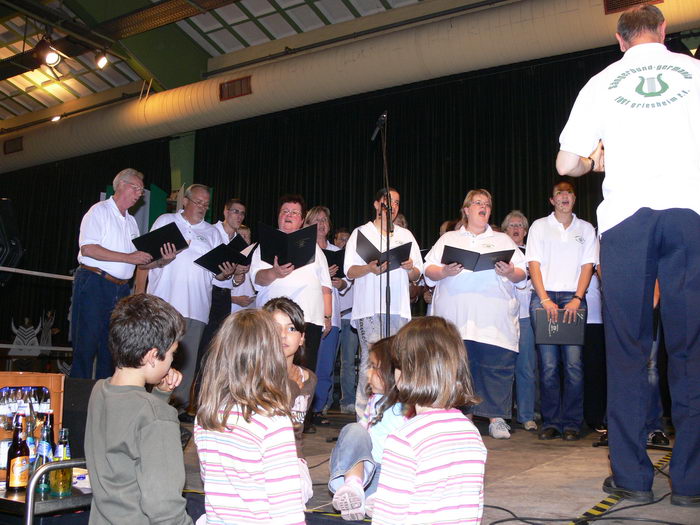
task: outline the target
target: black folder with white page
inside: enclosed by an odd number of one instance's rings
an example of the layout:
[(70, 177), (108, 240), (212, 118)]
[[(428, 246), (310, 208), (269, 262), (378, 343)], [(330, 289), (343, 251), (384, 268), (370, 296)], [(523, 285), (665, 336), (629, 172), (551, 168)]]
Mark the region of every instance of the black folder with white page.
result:
[(453, 246), (445, 245), (443, 251), (441, 263), (446, 264), (458, 263), (462, 265), (465, 270), (470, 270), (476, 272), (480, 271), (493, 270), (497, 262), (510, 262), (515, 250), (512, 249), (481, 254), (476, 252), (459, 248)]
[(410, 258), (411, 246), (411, 242), (395, 247), (387, 251), (381, 252), (366, 237), (363, 233), (358, 231), (356, 249), (359, 256), (367, 263), (377, 260), (379, 265), (388, 260), (388, 270), (391, 271), (400, 268), (401, 264)]
[(162, 259), (161, 250), (164, 244), (169, 243), (173, 244), (178, 252), (184, 249), (188, 248), (188, 244), (175, 223), (171, 222), (163, 226), (131, 240), (137, 250), (145, 252), (151, 255), (154, 261)]
[(288, 234), (259, 222), (259, 233), (261, 256), (262, 260), (272, 265), (274, 264), (274, 257), (277, 256), (279, 266), (291, 263), (297, 269), (314, 262), (315, 258), (317, 225), (315, 224)]

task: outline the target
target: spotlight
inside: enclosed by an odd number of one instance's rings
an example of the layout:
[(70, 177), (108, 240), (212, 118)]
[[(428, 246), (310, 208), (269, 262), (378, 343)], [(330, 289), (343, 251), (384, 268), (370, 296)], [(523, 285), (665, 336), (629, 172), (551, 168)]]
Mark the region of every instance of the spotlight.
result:
[(50, 67), (54, 67), (58, 65), (61, 59), (61, 57), (59, 53), (50, 46), (49, 50), (44, 57), (44, 61), (46, 65)]
[(56, 122), (62, 119), (62, 115), (56, 115), (51, 118), (52, 123), (53, 122)]
[(98, 53), (96, 56), (96, 64), (99, 69), (103, 69), (107, 64), (108, 63), (108, 59), (106, 53), (102, 52), (103, 53)]

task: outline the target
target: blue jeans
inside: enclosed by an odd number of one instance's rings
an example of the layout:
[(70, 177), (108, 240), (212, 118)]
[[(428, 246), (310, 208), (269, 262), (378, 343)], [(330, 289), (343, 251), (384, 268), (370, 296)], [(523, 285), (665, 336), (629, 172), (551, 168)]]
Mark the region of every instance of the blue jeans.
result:
[(649, 410), (647, 414), (646, 427), (646, 434), (659, 430), (663, 430), (664, 426), (662, 417), (663, 415), (663, 408), (659, 384), (659, 373), (657, 364), (657, 360), (660, 341), (661, 330), (657, 328), (656, 336), (652, 344), (650, 357), (647, 365), (648, 377), (650, 388)]
[(519, 321), (520, 327), (519, 350), (516, 360), (515, 369), (515, 384), (517, 408), (517, 421), (521, 423), (534, 420), (534, 416), (537, 380), (536, 376), (537, 362), (537, 356), (535, 346), (535, 340), (532, 326), (529, 318), (521, 318)]
[(470, 408), (470, 412), (476, 415), (484, 417), (509, 419), (512, 415), (512, 396), (515, 365), (517, 353), (497, 346), (465, 339), (464, 343), (468, 356), (469, 364), (476, 394), (481, 398), (482, 402)]
[(73, 358), (70, 376), (74, 378), (92, 378), (93, 362), (97, 354), (97, 361), (95, 375), (97, 379), (110, 377), (114, 371), (113, 360), (108, 348), (108, 340), (109, 320), (116, 303), (130, 293), (129, 284), (119, 285), (111, 282), (100, 275), (79, 267), (75, 274), (73, 285), (71, 316), (71, 337), (73, 348)]
[(354, 407), (357, 375), (355, 368), (355, 362), (359, 346), (359, 341), (357, 331), (351, 327), (351, 319), (341, 319), (340, 344), (341, 363), (340, 376), (340, 381), (342, 396), (340, 402), (341, 408), (346, 407)]
[[(366, 390), (367, 386), (367, 371), (369, 347), (384, 336), (385, 315), (377, 314), (373, 316), (360, 319), (357, 322), (359, 339), (361, 348), (360, 365), (358, 383), (356, 391), (355, 411), (359, 418), (363, 415), (368, 398)], [(390, 314), (389, 326), (391, 335), (395, 335), (401, 327), (405, 325), (408, 321), (397, 314)]]
[[(540, 373), (541, 409), (543, 420), (542, 429), (555, 428), (561, 432), (567, 430), (579, 431), (583, 420), (583, 392), (584, 386), (583, 377), (582, 346), (576, 345), (537, 345)], [(574, 292), (559, 292), (547, 291), (547, 295), (559, 308), (563, 308), (573, 298)], [(531, 318), (534, 328), (535, 310), (542, 307), (539, 297), (533, 292), (530, 307)], [(585, 297), (580, 305), (580, 309), (586, 309)]]
[(364, 484), (366, 497), (376, 492), (379, 478), (380, 465), (375, 463), (372, 456), (372, 442), (368, 431), (358, 423), (350, 423), (341, 430), (337, 443), (330, 456), (330, 475), (328, 487), (333, 494), (343, 485), (345, 473), (362, 460), (364, 463)]
[(317, 383), (312, 408), (312, 412), (319, 412), (323, 410), (326, 405), (333, 387), (333, 377), (334, 367), (338, 349), (339, 335), (340, 329), (334, 326), (325, 338), (322, 338), (319, 347), (316, 366)]

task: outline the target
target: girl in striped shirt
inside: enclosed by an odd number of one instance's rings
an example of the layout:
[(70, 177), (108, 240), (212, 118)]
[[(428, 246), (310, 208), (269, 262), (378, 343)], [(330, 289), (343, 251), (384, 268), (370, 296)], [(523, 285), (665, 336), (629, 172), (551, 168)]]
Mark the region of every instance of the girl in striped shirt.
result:
[(394, 375), (395, 371), (391, 355), (391, 343), (393, 336), (378, 341), (370, 347), (367, 375), (367, 382), (369, 398), (363, 415), (358, 422), (345, 425), (338, 438), (338, 442), (331, 455), (329, 489), (334, 494), (333, 505), (345, 520), (361, 520), (366, 513), (371, 515), (371, 505), (377, 486), (386, 436), (406, 422), (401, 404), (390, 400), (388, 395), (393, 389), (395, 384)]
[(454, 325), (439, 317), (423, 317), (412, 320), (397, 333), (392, 344), (392, 352), (397, 361), (396, 397), (408, 410), (411, 419), (387, 437), (382, 460), (382, 469), (374, 502), (373, 525), (454, 524), (480, 523), (483, 511), (483, 481), (486, 453), (479, 431), (457, 407), (470, 405), (477, 402), (469, 370), (467, 356), (459, 333)]
[(287, 381), (287, 368), (281, 345), (280, 332), (271, 313), (258, 310), (243, 310), (226, 318), (217, 333), (206, 356), (194, 433), (200, 464), (200, 472), (204, 485), (206, 515), (196, 523), (209, 525), (250, 524), (301, 525), (305, 523), (300, 477), (290, 414), (290, 396)]

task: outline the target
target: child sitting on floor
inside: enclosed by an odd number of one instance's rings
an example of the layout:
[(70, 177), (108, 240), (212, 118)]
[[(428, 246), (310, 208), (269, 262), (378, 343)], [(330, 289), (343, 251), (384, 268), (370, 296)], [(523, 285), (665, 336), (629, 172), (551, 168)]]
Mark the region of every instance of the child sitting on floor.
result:
[(226, 318), (212, 342), (205, 361), (194, 431), (194, 437), (199, 457), (201, 477), (204, 483), (206, 519), (197, 521), (211, 525), (238, 524), (305, 524), (301, 492), (301, 485), (289, 408), (289, 394), (285, 359), (281, 349), (279, 330), (271, 314), (260, 310), (243, 310)]
[(338, 437), (338, 442), (331, 454), (329, 489), (334, 494), (333, 505), (345, 520), (362, 520), (367, 512), (371, 516), (371, 503), (377, 488), (385, 439), (390, 433), (405, 423), (401, 403), (392, 403), (389, 394), (395, 387), (394, 372), (391, 355), (391, 343), (393, 336), (376, 341), (370, 348), (367, 374), (368, 394), (370, 394), (364, 414), (358, 423), (352, 423), (345, 426)]
[[(186, 501), (181, 494), (186, 480), (177, 411), (167, 403), (171, 393), (181, 380), (181, 373), (171, 368), (174, 354), (185, 329), (184, 319), (174, 308), (160, 298), (145, 293), (124, 298), (117, 303), (110, 320), (108, 342), (116, 369), (112, 377), (98, 381), (93, 388), (89, 401), (85, 437), (86, 458), (93, 494), (89, 524), (127, 524), (146, 523), (191, 524), (193, 520), (185, 513)], [(150, 394), (145, 388), (146, 384), (156, 385)]]
[(413, 320), (399, 330), (392, 343), (392, 353), (397, 359), (396, 395), (413, 416), (405, 424), (388, 436), (385, 445), (380, 478), (373, 509), (373, 525), (450, 524), (480, 523), (483, 511), (483, 477), (487, 453), (478, 430), (456, 407), (472, 404), (476, 402), (466, 354), (461, 337), (454, 325), (439, 317), (421, 317)]
[(313, 495), (312, 482), (303, 451), (303, 432), (304, 422), (310, 409), (317, 382), (316, 375), (308, 369), (299, 365), (302, 360), (305, 324), (303, 310), (293, 301), (285, 296), (268, 301), (262, 308), (266, 311), (272, 313), (282, 337), (282, 350), (286, 360), (288, 376), (288, 383), (291, 395), (290, 409), (295, 436), (299, 466), (302, 483), (302, 497), (305, 504)]

